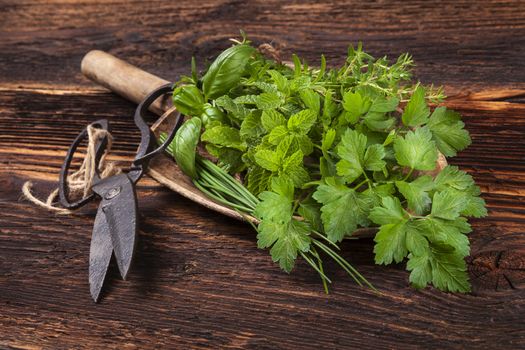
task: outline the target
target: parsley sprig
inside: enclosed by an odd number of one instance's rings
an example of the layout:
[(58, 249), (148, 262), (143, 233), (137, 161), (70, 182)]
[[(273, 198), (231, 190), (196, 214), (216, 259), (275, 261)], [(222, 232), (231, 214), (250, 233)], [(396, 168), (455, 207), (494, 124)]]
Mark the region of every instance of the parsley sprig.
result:
[[(372, 285), (338, 253), (340, 242), (361, 227), (377, 227), (374, 251), (376, 264), (399, 263), (406, 260), (410, 283), (418, 289), (430, 285), (445, 291), (468, 292), (470, 288), (464, 259), (470, 252), (467, 234), (472, 230), (466, 218), (486, 216), (485, 204), (471, 176), (454, 166), (437, 169), (439, 157), (451, 157), (468, 146), (471, 140), (458, 113), (443, 107), (430, 108), (445, 99), (442, 90), (411, 82), (412, 57), (404, 53), (391, 65), (386, 57), (376, 59), (363, 51), (361, 44), (356, 48), (350, 47), (343, 67), (329, 69), (323, 55), (319, 68), (313, 68), (293, 54), (293, 67), (264, 57), (243, 35), (243, 39), (221, 53), (201, 77), (192, 59), (192, 74), (178, 81), (173, 96), (174, 105), (187, 117), (169, 149), (182, 171), (192, 178), (195, 186), (209, 197), (259, 221), (256, 227), (259, 248), (269, 249), (272, 260), (289, 273), (299, 256), (319, 274), (326, 290), (331, 281), (323, 267), (323, 258), (330, 257), (361, 285)], [(199, 142), (203, 144), (213, 162), (195, 153)]]

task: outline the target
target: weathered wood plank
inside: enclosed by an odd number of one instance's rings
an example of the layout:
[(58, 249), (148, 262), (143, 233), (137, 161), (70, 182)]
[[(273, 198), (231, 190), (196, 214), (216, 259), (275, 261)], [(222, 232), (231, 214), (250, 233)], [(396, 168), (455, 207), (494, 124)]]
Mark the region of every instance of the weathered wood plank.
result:
[[(207, 0), (196, 2), (116, 2), (53, 0), (49, 2), (0, 0), (0, 229), (0, 347), (17, 349), (60, 348), (368, 348), (525, 348), (523, 313), (525, 309), (525, 158), (525, 5), (520, 1), (444, 1), (437, 4), (424, 1), (350, 3), (343, 1), (324, 2), (236, 1)], [(80, 59), (90, 49), (106, 50), (164, 78), (172, 79), (188, 71), (190, 57), (195, 54), (201, 66), (227, 45), (225, 39), (235, 35), (241, 27), (257, 42), (271, 41), (282, 48), (284, 56), (294, 51), (315, 63), (323, 52), (331, 64), (341, 63), (348, 43), (364, 40), (366, 49), (377, 55), (411, 52), (417, 62), (416, 77), (424, 81), (445, 85), (448, 94), (457, 96), (447, 103), (462, 112), (474, 144), (451, 161), (469, 171), (481, 185), (491, 216), (473, 221), (472, 256), (467, 260), (474, 290), (470, 295), (448, 294), (429, 288), (418, 292), (409, 287), (403, 266), (374, 266), (371, 239), (344, 243), (343, 255), (381, 290), (381, 296), (358, 287), (337, 267), (329, 263), (327, 269), (335, 282), (330, 295), (323, 294), (317, 275), (301, 262), (292, 275), (283, 274), (263, 250), (257, 250), (252, 227), (213, 213), (173, 193), (146, 178), (140, 183), (141, 230), (137, 263), (127, 281), (120, 281), (113, 265), (109, 287), (100, 305), (94, 305), (89, 298), (87, 275), (88, 248), (96, 205), (67, 218), (47, 213), (20, 199), (20, 188), (25, 179), (35, 180), (39, 194), (51, 189), (69, 142), (86, 124), (100, 118), (110, 118), (116, 139), (113, 158), (125, 166), (136, 148), (139, 136), (130, 118), (135, 106), (89, 83), (79, 72)]]
[(83, 55), (92, 48), (107, 51), (166, 79), (186, 73), (191, 56), (195, 55), (201, 64), (227, 45), (225, 40), (237, 34), (241, 27), (257, 42), (272, 42), (288, 52), (296, 52), (316, 63), (321, 53), (325, 54), (329, 62), (340, 64), (348, 44), (362, 40), (369, 51), (379, 56), (387, 54), (392, 57), (406, 51), (413, 55), (418, 65), (416, 72), (418, 77), (426, 82), (467, 86), (474, 84), (496, 86), (523, 86), (525, 67), (525, 18), (523, 1), (441, 1), (438, 5), (421, 0), (403, 4), (393, 1), (351, 3), (340, 1), (319, 3), (311, 0), (306, 2), (205, 0), (198, 3), (187, 1), (166, 2), (155, 0), (142, 7), (140, 2), (125, 4), (115, 1), (104, 2), (92, 1), (82, 2), (54, 0), (46, 2), (3, 0), (1, 9), (4, 15), (0, 27), (5, 34), (0, 42), (0, 81), (27, 83), (37, 80), (56, 83), (82, 81), (78, 68)]

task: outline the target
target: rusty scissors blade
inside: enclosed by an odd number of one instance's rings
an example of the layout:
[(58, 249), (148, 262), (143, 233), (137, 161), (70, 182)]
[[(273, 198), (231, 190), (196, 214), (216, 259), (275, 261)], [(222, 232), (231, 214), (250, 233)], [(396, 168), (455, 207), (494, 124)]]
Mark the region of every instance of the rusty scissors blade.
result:
[[(96, 196), (101, 198), (93, 229), (90, 249), (89, 272), (89, 280), (91, 296), (95, 302), (99, 300), (112, 256), (114, 255), (122, 278), (126, 279), (132, 263), (137, 239), (137, 213), (138, 209), (135, 185), (142, 176), (148, 163), (151, 158), (165, 149), (171, 142), (182, 121), (179, 113), (175, 126), (164, 143), (156, 148), (156, 140), (144, 118), (144, 114), (152, 103), (159, 97), (172, 91), (172, 85), (164, 85), (154, 91), (137, 107), (134, 117), (134, 121), (141, 134), (141, 141), (136, 156), (128, 173), (122, 173), (101, 179), (97, 172), (94, 176), (91, 195), (75, 202), (69, 200), (67, 177), (73, 156), (78, 146), (88, 133), (85, 128), (71, 145), (61, 170), (59, 185), (60, 202), (66, 208), (77, 208), (85, 204)], [(107, 138), (103, 138), (95, 145), (96, 155), (95, 161), (98, 165), (108, 143)], [(108, 121), (101, 120), (91, 124), (91, 126), (104, 129), (109, 129)]]
[(126, 174), (120, 174), (99, 181), (92, 188), (93, 192), (102, 198), (93, 229), (90, 251), (89, 276), (90, 291), (94, 302), (98, 301), (112, 253), (115, 257), (122, 278), (126, 280), (134, 254), (137, 237), (137, 201), (134, 183)]

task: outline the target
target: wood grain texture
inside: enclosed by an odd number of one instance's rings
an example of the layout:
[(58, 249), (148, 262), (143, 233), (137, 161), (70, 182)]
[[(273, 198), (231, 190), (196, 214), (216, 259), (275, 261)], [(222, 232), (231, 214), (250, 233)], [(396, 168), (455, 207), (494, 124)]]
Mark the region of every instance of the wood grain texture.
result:
[[(435, 348), (525, 348), (525, 116), (525, 4), (521, 1), (366, 2), (264, 1), (171, 1), (132, 2), (0, 0), (0, 251), (0, 349), (37, 349), (254, 348), (258, 349)], [(126, 282), (119, 280), (116, 265), (111, 268), (109, 288), (98, 306), (90, 301), (87, 277), (89, 239), (96, 208), (95, 204), (70, 217), (54, 216), (20, 200), (20, 188), (25, 179), (35, 180), (40, 194), (52, 189), (68, 145), (85, 124), (103, 117), (111, 120), (116, 141), (112, 158), (125, 166), (137, 147), (138, 133), (131, 120), (134, 105), (94, 85), (80, 75), (80, 59), (90, 49), (103, 49), (163, 78), (173, 79), (189, 70), (189, 59), (195, 55), (201, 67), (228, 44), (224, 40), (235, 35), (243, 27), (257, 43), (271, 41), (282, 48), (284, 57), (294, 51), (315, 63), (322, 52), (333, 65), (342, 61), (348, 43), (362, 40), (372, 54), (393, 56), (409, 50), (417, 62), (416, 77), (424, 81), (444, 84), (451, 97), (447, 105), (461, 111), (474, 144), (451, 161), (470, 172), (482, 188), (490, 213), (489, 218), (473, 221), (472, 254), (468, 261), (474, 292), (467, 295), (441, 293), (431, 288), (416, 292), (408, 286), (404, 265), (374, 266), (371, 239), (344, 243), (343, 255), (381, 290), (381, 296), (358, 287), (333, 264), (326, 266), (335, 282), (330, 295), (324, 294), (316, 274), (302, 262), (290, 276), (279, 271), (266, 252), (257, 249), (253, 230), (249, 226), (216, 214), (169, 191), (146, 177), (138, 189), (141, 223), (137, 261)]]

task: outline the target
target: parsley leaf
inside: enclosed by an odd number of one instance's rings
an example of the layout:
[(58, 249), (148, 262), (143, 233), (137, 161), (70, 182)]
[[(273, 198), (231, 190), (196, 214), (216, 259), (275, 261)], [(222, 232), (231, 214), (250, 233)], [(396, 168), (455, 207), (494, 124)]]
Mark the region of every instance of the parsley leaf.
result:
[(272, 192), (267, 191), (260, 194), (261, 201), (255, 209), (254, 213), (261, 221), (258, 227), (258, 248), (265, 248), (271, 247), (270, 252), (273, 261), (278, 262), (281, 268), (286, 272), (290, 272), (293, 268), (298, 252), (306, 252), (310, 250), (311, 239), (309, 236), (310, 229), (307, 223), (298, 221), (292, 217), (293, 185), (289, 180), (277, 179), (272, 180)]
[(343, 185), (339, 184), (333, 179), (327, 179), (325, 184), (319, 186), (312, 196), (315, 200), (323, 205), (321, 209), (321, 217), (325, 231), (329, 239), (334, 242), (341, 241), (346, 235), (350, 235), (359, 225), (365, 226), (369, 223), (367, 219), (369, 208), (369, 201), (367, 197), (360, 193)]
[(337, 163), (337, 171), (339, 175), (344, 176), (347, 182), (351, 183), (361, 175), (365, 169), (367, 170), (378, 171), (382, 170), (386, 164), (383, 159), (385, 156), (385, 151), (383, 145), (379, 144), (374, 144), (367, 148), (367, 137), (359, 131), (348, 129), (342, 138), (337, 150), (338, 155), (343, 159)]
[(434, 110), (427, 124), (432, 133), (434, 141), (441, 152), (446, 156), (455, 156), (457, 152), (466, 148), (472, 142), (469, 133), (464, 128), (464, 124), (460, 119), (460, 115), (457, 113), (444, 107), (439, 107)]
[(404, 125), (409, 126), (419, 126), (423, 124), (427, 123), (430, 112), (425, 100), (425, 91), (420, 85), (414, 92), (406, 106), (402, 115), (402, 120)]
[(417, 214), (420, 215), (424, 214), (428, 209), (432, 201), (428, 192), (435, 188), (431, 177), (427, 175), (428, 176), (422, 176), (411, 182), (400, 181), (396, 181), (396, 186), (405, 199), (407, 199), (408, 203), (408, 208)]
[(431, 170), (435, 169), (438, 156), (438, 152), (434, 143), (431, 139), (432, 135), (426, 126), (407, 133), (405, 137), (398, 137), (394, 142), (395, 157), (400, 165), (406, 166), (412, 169), (423, 170)]

